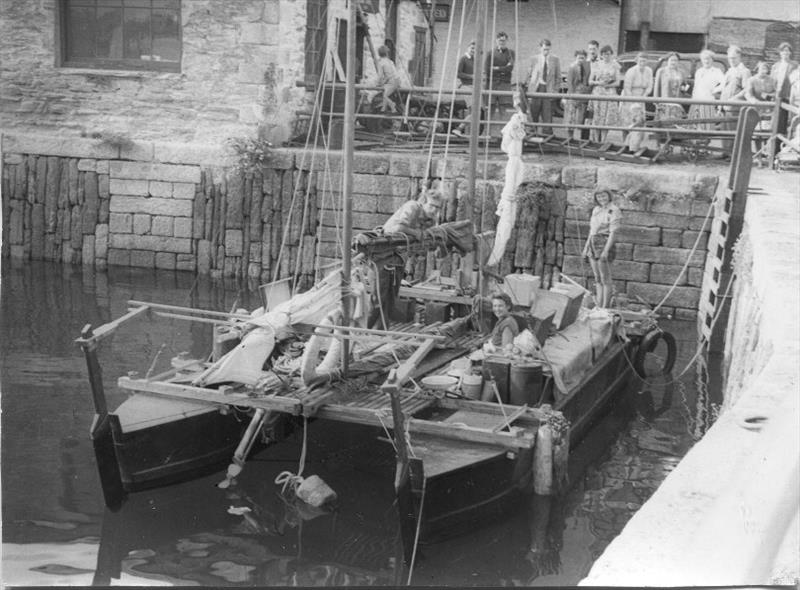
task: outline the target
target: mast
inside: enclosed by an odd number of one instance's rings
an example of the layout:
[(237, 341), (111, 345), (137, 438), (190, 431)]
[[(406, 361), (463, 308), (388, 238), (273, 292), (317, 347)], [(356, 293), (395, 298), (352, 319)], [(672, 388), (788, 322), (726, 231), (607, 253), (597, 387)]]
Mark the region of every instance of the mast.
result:
[[(356, 44), (357, 12), (357, 0), (349, 0), (348, 5), (349, 10), (346, 49), (346, 78), (343, 132), (343, 183), (342, 187), (343, 231), (343, 240), (342, 295), (343, 325), (349, 326), (351, 322), (351, 314), (349, 297), (351, 268), (352, 216), (353, 159), (354, 151), (355, 70), (356, 58), (355, 54)], [(347, 374), (349, 354), (349, 343), (346, 339), (342, 344), (342, 364), (343, 374)]]
[[(470, 127), (469, 154), (469, 161), (467, 183), (467, 194), (471, 205), (474, 198), (476, 181), (478, 140), (480, 123), (482, 74), (484, 58), (484, 41), (487, 12), (491, 3), (487, 2), (482, 2), (477, 5), (476, 37), (475, 56), (473, 77), (471, 122)], [(466, 2), (462, 9), (466, 10)], [(466, 211), (472, 211), (470, 206)]]

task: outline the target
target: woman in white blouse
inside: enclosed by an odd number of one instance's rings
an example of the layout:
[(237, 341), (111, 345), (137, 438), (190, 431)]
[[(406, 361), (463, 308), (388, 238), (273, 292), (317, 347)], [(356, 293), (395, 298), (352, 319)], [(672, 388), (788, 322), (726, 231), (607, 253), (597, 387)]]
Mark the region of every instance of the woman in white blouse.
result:
[(613, 292), (613, 283), (610, 265), (614, 260), (616, 252), (616, 237), (621, 221), (621, 210), (612, 202), (612, 193), (608, 190), (602, 189), (596, 191), (594, 195), (595, 206), (592, 211), (590, 222), (589, 235), (583, 250), (583, 256), (589, 260), (594, 276), (595, 281), (596, 303), (599, 307), (606, 308), (610, 305)]
[[(716, 100), (714, 90), (724, 83), (724, 74), (722, 70), (714, 66), (714, 53), (709, 50), (703, 50), (700, 55), (701, 66), (695, 71), (692, 98), (698, 100)], [(689, 119), (712, 119), (717, 117), (715, 104), (704, 104), (702, 105), (692, 105), (689, 112)], [(697, 123), (697, 129), (712, 129), (714, 122)]]

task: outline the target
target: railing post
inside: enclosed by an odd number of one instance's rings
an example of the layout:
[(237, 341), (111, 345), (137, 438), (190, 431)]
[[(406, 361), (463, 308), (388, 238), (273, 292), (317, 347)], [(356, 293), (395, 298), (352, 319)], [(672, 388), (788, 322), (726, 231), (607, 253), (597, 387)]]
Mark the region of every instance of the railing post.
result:
[(780, 97), (776, 95), (775, 100), (775, 105), (773, 109), (771, 124), (771, 133), (768, 142), (768, 160), (770, 168), (774, 168), (777, 143), (777, 136), (779, 132), (779, 124), (782, 105), (782, 101)]

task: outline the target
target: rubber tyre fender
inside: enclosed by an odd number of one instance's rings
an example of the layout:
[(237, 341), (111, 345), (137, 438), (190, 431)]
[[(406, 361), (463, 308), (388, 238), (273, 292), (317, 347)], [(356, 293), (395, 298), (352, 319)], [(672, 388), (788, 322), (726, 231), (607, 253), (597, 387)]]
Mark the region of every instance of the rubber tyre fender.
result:
[(644, 335), (638, 349), (633, 363), (634, 369), (640, 378), (645, 379), (649, 377), (644, 367), (646, 355), (654, 350), (658, 344), (658, 340), (663, 340), (667, 348), (667, 358), (660, 375), (664, 376), (669, 375), (674, 367), (676, 359), (677, 347), (675, 337), (670, 333), (658, 328), (656, 328)]

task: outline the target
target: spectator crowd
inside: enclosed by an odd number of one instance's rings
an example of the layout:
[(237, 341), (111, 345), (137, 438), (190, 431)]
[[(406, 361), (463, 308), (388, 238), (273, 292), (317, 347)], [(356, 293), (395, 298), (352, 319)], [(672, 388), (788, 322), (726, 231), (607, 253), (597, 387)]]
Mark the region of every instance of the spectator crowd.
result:
[[(654, 73), (646, 52), (637, 53), (635, 65), (623, 72), (611, 46), (589, 41), (586, 48), (574, 51), (574, 61), (563, 70), (559, 57), (553, 54), (549, 39), (540, 40), (538, 53), (532, 57), (526, 69), (518, 68), (517, 84), (511, 83), (516, 57), (505, 32), (496, 34), (495, 47), (487, 53), (480, 74), (485, 88), (493, 91), (518, 91), (516, 102), (509, 92), (489, 95), (483, 106), (491, 110), (493, 120), (504, 119), (513, 105), (526, 114), (531, 124), (552, 123), (557, 106), (563, 106), (563, 120), (570, 138), (576, 130), (569, 125), (594, 125), (600, 127), (622, 127), (625, 141), (631, 150), (639, 149), (645, 135), (636, 129), (644, 125), (647, 115), (646, 104), (633, 101), (593, 100), (590, 96), (654, 97), (664, 99), (685, 97), (691, 87), (691, 98), (706, 103), (691, 105), (687, 112), (680, 103), (657, 102), (652, 117), (663, 125), (692, 123), (695, 128), (734, 130), (740, 107), (724, 103), (732, 101), (755, 102), (779, 100), (800, 108), (800, 69), (792, 57), (792, 45), (784, 42), (777, 47), (779, 58), (773, 65), (760, 60), (752, 71), (743, 64), (741, 47), (730, 45), (726, 53), (728, 67), (723, 71), (715, 62), (715, 53), (707, 49), (701, 52), (691, 81), (679, 66), (681, 57), (677, 52), (668, 53)], [(475, 80), (475, 44), (473, 40), (459, 60), (457, 76), (459, 87), (471, 90)], [(791, 138), (800, 121), (800, 117), (790, 117), (788, 110), (780, 109), (777, 132)], [(602, 143), (606, 140), (608, 129), (580, 129), (580, 137)], [(462, 136), (468, 128), (469, 112), (472, 106), (470, 95), (467, 99), (467, 116), (452, 132)], [(537, 96), (542, 93), (554, 94), (562, 91), (562, 78), (566, 83), (566, 94), (588, 96), (559, 99)], [(772, 129), (771, 108), (762, 111), (763, 128)], [(540, 134), (553, 133), (548, 126), (533, 127)]]

